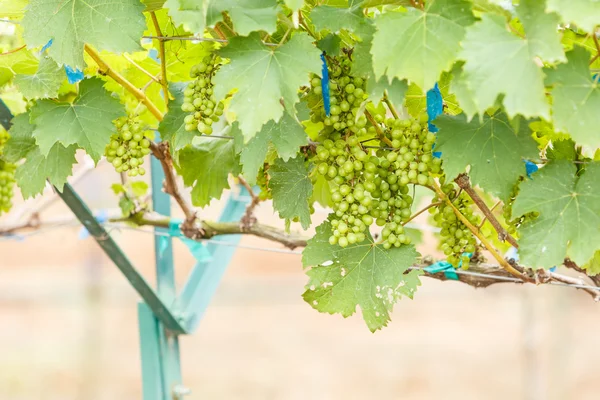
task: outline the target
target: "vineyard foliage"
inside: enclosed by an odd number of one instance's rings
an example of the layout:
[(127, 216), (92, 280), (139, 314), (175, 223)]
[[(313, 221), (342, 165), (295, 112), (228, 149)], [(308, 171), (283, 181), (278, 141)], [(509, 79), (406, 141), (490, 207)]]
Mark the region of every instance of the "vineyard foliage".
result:
[[(395, 303), (402, 297), (413, 297), (420, 283), (422, 256), (415, 250), (414, 233), (406, 224), (426, 206), (431, 224), (439, 228), (439, 248), (452, 266), (467, 268), (474, 257), (509, 248), (499, 226), (515, 238), (523, 267), (548, 269), (570, 259), (592, 275), (598, 272), (600, 249), (600, 2), (593, 0), (410, 0), (86, 0), (0, 0), (0, 97), (15, 115), (9, 131), (0, 130), (0, 214), (10, 212), (16, 183), (24, 199), (41, 194), (48, 180), (61, 191), (83, 151), (97, 163), (105, 159), (133, 181), (146, 173), (144, 161), (147, 155), (167, 148), (166, 163), (189, 189), (191, 205), (202, 208), (220, 197), (238, 175), (256, 188), (259, 201), (269, 200), (289, 229), (312, 229), (316, 203), (331, 212), (307, 244), (302, 257), (309, 278), (303, 298), (317, 311), (351, 316), (359, 307), (370, 330), (386, 326)], [(481, 212), (495, 205), (496, 226)], [(124, 217), (148, 210), (127, 206)], [(464, 191), (464, 177), (473, 189)]]

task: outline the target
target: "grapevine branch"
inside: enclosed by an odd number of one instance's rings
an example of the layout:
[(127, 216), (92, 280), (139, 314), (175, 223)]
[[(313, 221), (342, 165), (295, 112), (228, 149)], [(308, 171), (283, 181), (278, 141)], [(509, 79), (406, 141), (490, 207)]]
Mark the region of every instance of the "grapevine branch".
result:
[(395, 119), (399, 119), (399, 115), (396, 109), (393, 104), (389, 99), (387, 91), (385, 91), (383, 100), (387, 105), (390, 111)]
[(259, 203), (260, 199), (254, 192), (252, 188), (244, 178), (241, 175), (237, 177), (239, 181), (244, 187), (248, 192), (251, 198), (251, 201), (247, 207), (244, 215), (240, 221), (241, 226), (246, 230), (256, 223), (257, 221), (253, 214), (255, 209)]
[(471, 185), (468, 175), (463, 173), (458, 176), (455, 180), (459, 187), (469, 195), (477, 207), (482, 211), (484, 215), (494, 228), (498, 235), (498, 239), (501, 241), (506, 241), (516, 248), (518, 248), (518, 244), (514, 238), (510, 235), (497, 219), (492, 212)]
[(523, 279), (528, 279), (511, 265), (497, 252), (493, 246), (468, 220), (456, 207), (442, 191), (436, 182), (434, 182), (433, 187), (438, 196), (449, 205), (450, 205), (457, 217), (481, 242), (487, 250), (488, 250), (501, 266), (514, 276)]
[(381, 129), (381, 128), (374, 119), (370, 113), (366, 110), (365, 111), (365, 116), (374, 127), (378, 135), (379, 139), (387, 145), (391, 147), (392, 147), (392, 143), (389, 139), (385, 137), (384, 133)]
[[(169, 100), (169, 94), (167, 76), (167, 69), (164, 40), (158, 39), (159, 49), (159, 56), (161, 67), (161, 75), (160, 82), (162, 86), (163, 90), (163, 95), (166, 107), (168, 106)], [(151, 17), (156, 33), (158, 37), (163, 37), (160, 27), (158, 20), (154, 11), (150, 13)]]

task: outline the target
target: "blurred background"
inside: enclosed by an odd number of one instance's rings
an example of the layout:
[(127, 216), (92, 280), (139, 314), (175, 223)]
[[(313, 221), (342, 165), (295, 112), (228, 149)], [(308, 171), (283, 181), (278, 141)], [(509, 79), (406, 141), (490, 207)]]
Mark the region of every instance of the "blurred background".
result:
[[(522, 399), (598, 399), (597, 363), (600, 355), (600, 338), (593, 332), (600, 327), (599, 306), (585, 293), (568, 288), (523, 286), (505, 283), (478, 290), (463, 284), (425, 279), (414, 300), (401, 300), (395, 308), (389, 327), (371, 334), (359, 314), (347, 319), (318, 313), (301, 299), (306, 279), (299, 254), (239, 248), (196, 334), (180, 338), (184, 384), (192, 390), (189, 399)], [(21, 400), (104, 400), (141, 398), (141, 375), (136, 292), (90, 237), (85, 237), (65, 206), (58, 199), (42, 212), (42, 220), (63, 221), (64, 227), (41, 229), (26, 236), (0, 239), (0, 399)], [(75, 188), (94, 210), (116, 210), (118, 200), (108, 188), (119, 178), (106, 163), (77, 181)], [(114, 228), (110, 232), (149, 281), (154, 282), (153, 234), (141, 231)], [(195, 261), (185, 246), (175, 240), (177, 279), (181, 286)], [(267, 202), (256, 213), (262, 223), (282, 225)], [(276, 244), (252, 237), (243, 237), (241, 246), (282, 249)], [(203, 217), (216, 219), (229, 193), (201, 212)], [(435, 252), (435, 244), (429, 232), (418, 247), (425, 254)], [(314, 216), (315, 225), (327, 215), (319, 209)], [(426, 224), (426, 215), (417, 223)], [(2, 216), (0, 225), (10, 217)]]

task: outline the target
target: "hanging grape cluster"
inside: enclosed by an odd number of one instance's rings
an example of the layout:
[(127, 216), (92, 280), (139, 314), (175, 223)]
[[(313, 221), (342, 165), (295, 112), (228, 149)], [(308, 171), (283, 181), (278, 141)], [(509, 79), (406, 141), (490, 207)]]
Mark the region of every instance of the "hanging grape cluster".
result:
[(127, 172), (128, 176), (133, 177), (140, 175), (144, 175), (146, 171), (142, 166), (144, 162), (144, 157), (150, 153), (150, 140), (144, 136), (145, 129), (143, 128), (141, 120), (136, 116), (118, 118), (114, 123), (117, 129), (117, 133), (111, 136), (111, 140), (105, 150), (105, 155), (108, 161), (111, 162), (117, 172)]
[[(470, 257), (467, 253), (475, 253), (476, 245), (475, 237), (463, 222), (459, 220), (451, 206), (441, 200), (436, 196), (432, 202), (441, 204), (430, 209), (433, 214), (433, 219), (436, 225), (441, 228), (440, 234), (441, 238), (440, 247), (447, 257), (447, 261), (456, 267), (461, 263), (462, 268), (467, 269), (469, 265)], [(441, 188), (444, 193), (451, 202), (470, 223), (475, 226), (479, 225), (480, 221), (480, 217), (473, 213), (471, 206), (473, 203), (472, 199), (464, 192), (459, 191), (457, 186), (453, 183), (443, 184)], [(439, 182), (443, 183), (445, 179), (441, 178)]]
[[(365, 94), (365, 78), (351, 75), (351, 53), (345, 52), (338, 57), (328, 57), (328, 66), (330, 70), (331, 115), (327, 116), (323, 107), (321, 80), (317, 77), (312, 78), (310, 91), (307, 96), (312, 122), (324, 124), (313, 159), (318, 173), (333, 182), (330, 186), (334, 212), (330, 217), (333, 232), (329, 240), (330, 244), (343, 247), (366, 240), (367, 231), (372, 224), (382, 227), (381, 242), (384, 248), (399, 247), (404, 244), (409, 244), (411, 240), (405, 233), (403, 224), (410, 218), (413, 199), (409, 192), (409, 184), (427, 185), (431, 183), (429, 173), (440, 173), (441, 160), (432, 156), (432, 149), (435, 137), (428, 129), (426, 120), (385, 118), (385, 109), (371, 107), (368, 116), (360, 105), (369, 97)], [(380, 139), (381, 147), (365, 145), (373, 139)]]
[(191, 113), (184, 118), (185, 126), (185, 130), (190, 132), (196, 130), (203, 134), (210, 135), (213, 131), (212, 124), (218, 122), (224, 111), (224, 104), (222, 100), (218, 100), (214, 97), (213, 84), (212, 80), (214, 75), (221, 65), (221, 57), (214, 55), (204, 57), (203, 61), (191, 68), (190, 75), (193, 79), (184, 91), (184, 100), (181, 108), (184, 112)]
[[(14, 190), (16, 165), (4, 161), (0, 158), (0, 213), (9, 212), (12, 207), (12, 201)], [(1, 157), (5, 145), (9, 138), (8, 132), (1, 130), (0, 133), (0, 155)]]

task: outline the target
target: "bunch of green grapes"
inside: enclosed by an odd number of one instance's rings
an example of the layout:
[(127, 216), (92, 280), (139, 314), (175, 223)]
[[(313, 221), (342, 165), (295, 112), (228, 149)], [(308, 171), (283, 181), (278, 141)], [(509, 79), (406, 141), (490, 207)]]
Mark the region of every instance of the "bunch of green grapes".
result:
[(356, 118), (362, 102), (369, 97), (365, 92), (366, 78), (350, 75), (352, 64), (349, 53), (345, 52), (337, 57), (328, 57), (330, 101), (330, 113), (328, 117), (322, 104), (322, 82), (320, 77), (312, 75), (310, 96), (315, 110), (311, 116), (312, 122), (323, 122), (325, 126), (335, 131), (342, 132), (348, 128), (352, 133), (362, 136), (367, 133), (367, 118), (363, 115)]
[(519, 216), (512, 217), (512, 206), (518, 194), (519, 190), (518, 185), (515, 185), (512, 190), (511, 194), (508, 201), (503, 205), (503, 216), (507, 224), (507, 232), (512, 235), (516, 234), (518, 228), (525, 223), (538, 217), (540, 213), (536, 212), (532, 212)]
[(114, 123), (117, 129), (117, 133), (111, 136), (111, 140), (105, 150), (105, 155), (107, 159), (115, 168), (117, 172), (127, 172), (128, 176), (134, 177), (138, 175), (144, 175), (146, 171), (142, 166), (144, 162), (144, 157), (150, 153), (150, 140), (145, 137), (141, 120), (136, 116), (118, 118)]
[(194, 80), (190, 82), (184, 92), (184, 100), (181, 108), (184, 112), (191, 113), (184, 118), (186, 132), (196, 130), (203, 134), (209, 135), (213, 132), (212, 125), (220, 119), (224, 111), (224, 104), (222, 100), (217, 101), (214, 95), (212, 78), (219, 68), (221, 64), (221, 58), (215, 54), (204, 58), (203, 61), (191, 68), (190, 75)]
[[(458, 219), (452, 207), (444, 202), (438, 206), (430, 208), (430, 212), (433, 213), (433, 219), (436, 225), (441, 228), (440, 234), (441, 238), (441, 249), (447, 257), (447, 261), (455, 267), (462, 261), (462, 268), (467, 269), (469, 265), (470, 257), (463, 253), (474, 253), (476, 249), (476, 241), (473, 234), (463, 222)], [(441, 189), (452, 203), (467, 219), (472, 225), (477, 226), (480, 222), (480, 217), (473, 213), (471, 206), (473, 203), (472, 199), (464, 192), (458, 191), (454, 183), (450, 183), (442, 185)], [(432, 202), (441, 202), (437, 195)]]
[[(14, 189), (15, 180), (14, 175), (15, 175), (16, 165), (4, 161), (0, 159), (0, 215), (4, 212), (9, 212), (12, 206), (12, 200)], [(0, 155), (2, 154), (4, 146), (9, 138), (8, 132), (4, 130), (0, 130)]]

